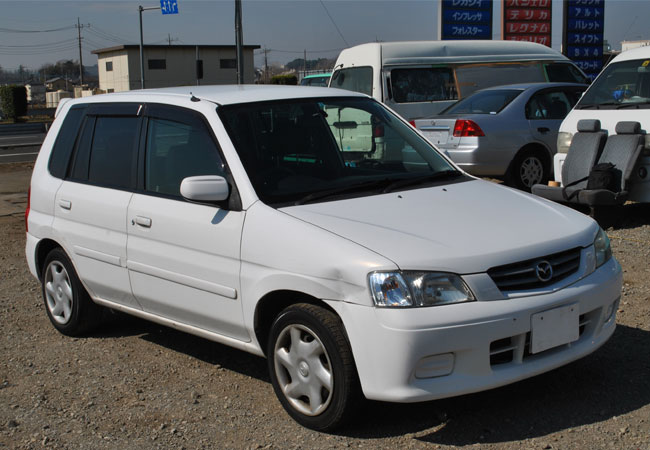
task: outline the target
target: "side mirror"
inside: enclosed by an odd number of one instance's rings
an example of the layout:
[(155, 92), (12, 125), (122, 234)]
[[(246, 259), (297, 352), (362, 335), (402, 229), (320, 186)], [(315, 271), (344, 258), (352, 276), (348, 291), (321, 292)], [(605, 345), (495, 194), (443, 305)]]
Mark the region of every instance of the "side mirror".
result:
[(216, 202), (226, 200), (229, 195), (229, 187), (227, 182), (224, 177), (215, 175), (205, 175), (201, 176), (195, 176), (184, 178), (181, 183), (180, 188), (181, 195), (185, 198), (189, 200), (201, 202)]

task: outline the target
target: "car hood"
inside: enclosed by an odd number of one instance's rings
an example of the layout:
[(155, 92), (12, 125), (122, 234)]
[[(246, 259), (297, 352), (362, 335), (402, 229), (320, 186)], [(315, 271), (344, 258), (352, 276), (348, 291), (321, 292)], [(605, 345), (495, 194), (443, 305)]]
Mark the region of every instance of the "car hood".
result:
[(303, 221), (322, 228), (382, 255), (404, 270), (439, 270), (464, 274), (484, 272), (492, 267), (543, 256), (577, 247), (586, 247), (593, 243), (598, 226), (592, 219), (573, 210), (526, 193), (481, 180), (471, 180), (466, 182), (336, 201), (282, 208), (281, 211)]

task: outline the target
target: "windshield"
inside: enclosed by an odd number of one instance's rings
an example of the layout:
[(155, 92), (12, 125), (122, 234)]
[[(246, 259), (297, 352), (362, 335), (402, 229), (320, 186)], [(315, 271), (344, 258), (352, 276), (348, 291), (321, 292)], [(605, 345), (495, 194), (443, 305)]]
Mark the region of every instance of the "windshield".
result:
[(298, 204), (316, 200), (334, 199), (342, 195), (351, 196), (369, 195), (392, 190), (412, 188), (446, 178), (461, 177), (460, 173), (410, 127), (374, 100), (365, 98), (327, 98), (290, 100), (223, 106), (218, 111), (259, 198), (267, 204), (276, 205)]
[(501, 90), (490, 90), (477, 92), (451, 106), (442, 112), (440, 115), (455, 114), (496, 114), (504, 108), (522, 92), (523, 90), (507, 89)]
[(597, 108), (614, 109), (633, 107), (646, 109), (650, 107), (650, 59), (640, 59), (619, 62), (608, 65), (589, 88), (575, 108), (577, 109)]

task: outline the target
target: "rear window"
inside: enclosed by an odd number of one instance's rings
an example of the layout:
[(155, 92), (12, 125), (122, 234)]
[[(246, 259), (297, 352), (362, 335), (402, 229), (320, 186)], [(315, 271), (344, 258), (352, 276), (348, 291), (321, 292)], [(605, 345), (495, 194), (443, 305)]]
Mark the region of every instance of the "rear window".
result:
[(408, 103), (438, 101), (456, 100), (458, 96), (454, 81), (452, 68), (407, 68), (405, 69), (393, 69), (391, 72), (391, 85), (393, 100), (398, 103)]
[(491, 90), (478, 92), (462, 100), (445, 110), (440, 114), (495, 114), (499, 112), (524, 91), (521, 90), (506, 89), (502, 90)]

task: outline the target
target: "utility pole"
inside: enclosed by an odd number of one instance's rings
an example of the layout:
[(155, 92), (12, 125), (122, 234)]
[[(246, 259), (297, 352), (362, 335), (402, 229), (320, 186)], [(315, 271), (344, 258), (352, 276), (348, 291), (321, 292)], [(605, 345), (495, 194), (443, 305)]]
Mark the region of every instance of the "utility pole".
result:
[(241, 0), (235, 0), (235, 19), (236, 41), (236, 49), (237, 71), (237, 80), (238, 84), (244, 84), (243, 53), (243, 40), (242, 19)]
[(268, 53), (270, 50), (265, 47), (263, 51), (264, 51), (264, 68), (265, 66), (264, 73), (264, 78), (265, 84), (268, 84), (268, 61), (267, 57)]
[(78, 36), (79, 58), (79, 64), (80, 80), (80, 84), (82, 87), (84, 83), (83, 76), (83, 71), (82, 52), (82, 48), (81, 39), (82, 41), (81, 33), (81, 29), (84, 28), (84, 25), (80, 24), (80, 19), (78, 16), (78, 22), (76, 26), (78, 30)]
[(142, 16), (142, 12), (146, 10), (158, 10), (162, 7), (144, 7), (140, 5), (138, 8), (139, 13), (140, 35), (140, 58), (141, 80), (141, 89), (145, 89), (144, 63), (143, 42), (143, 35)]
[(306, 75), (306, 70), (307, 65), (306, 54), (306, 49), (304, 49), (303, 69), (303, 79)]

